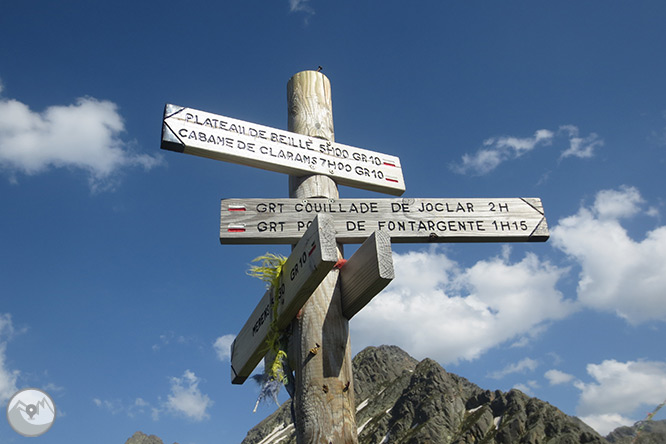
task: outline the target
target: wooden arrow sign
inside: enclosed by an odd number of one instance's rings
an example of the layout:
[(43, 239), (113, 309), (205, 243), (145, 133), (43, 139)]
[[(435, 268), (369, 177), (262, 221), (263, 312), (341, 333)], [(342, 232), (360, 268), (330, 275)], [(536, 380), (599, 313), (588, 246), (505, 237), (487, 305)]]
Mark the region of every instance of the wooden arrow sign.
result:
[[(277, 293), (278, 301), (276, 327), (280, 330), (285, 328), (294, 318), (298, 312), (338, 260), (333, 221), (331, 215), (318, 215), (299, 240), (283, 267)], [(246, 380), (268, 350), (267, 339), (271, 323), (274, 319), (274, 289), (272, 288), (266, 292), (232, 344), (231, 355), (232, 383), (241, 384)]]
[(328, 141), (189, 108), (167, 104), (164, 113), (161, 148), (165, 149), (264, 169), (299, 176), (316, 174), (330, 176), (339, 184), (400, 196), (406, 191), (399, 158), (392, 156)]
[(447, 199), (312, 199), (222, 199), (220, 241), (224, 244), (288, 244), (296, 242), (302, 235), (316, 214), (333, 215), (337, 241), (341, 243), (362, 243), (374, 231), (387, 232), (393, 243), (456, 242), (506, 242), (547, 241), (549, 233), (541, 201), (537, 198)]

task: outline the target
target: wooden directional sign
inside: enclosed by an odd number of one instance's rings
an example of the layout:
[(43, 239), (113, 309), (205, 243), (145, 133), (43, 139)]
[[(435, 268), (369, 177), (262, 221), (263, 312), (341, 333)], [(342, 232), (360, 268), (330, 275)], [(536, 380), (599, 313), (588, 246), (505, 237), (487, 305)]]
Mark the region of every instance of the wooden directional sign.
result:
[[(282, 269), (281, 279), (278, 286), (277, 329), (283, 329), (291, 322), (298, 312), (336, 263), (338, 259), (333, 221), (331, 215), (318, 215), (297, 243)], [(268, 289), (236, 338), (231, 348), (232, 384), (242, 384), (269, 349), (266, 340), (273, 320), (274, 306), (273, 289)]]
[(394, 243), (445, 242), (480, 242), (547, 241), (549, 233), (541, 202), (539, 198), (455, 199), (320, 199), (306, 199), (222, 199), (220, 241), (224, 244), (291, 244), (300, 238), (315, 214), (330, 214), (334, 219), (337, 241), (341, 243), (362, 243), (374, 231), (387, 232)]
[(164, 113), (161, 148), (265, 169), (300, 176), (316, 174), (331, 176), (336, 183), (398, 196), (403, 194), (405, 187), (399, 158), (299, 134), (179, 106), (167, 104)]
[(394, 272), (390, 238), (386, 231), (376, 231), (364, 242), (340, 270), (341, 290), (341, 302), (343, 314), (349, 320), (368, 303), (371, 299), (385, 288), (394, 277)]

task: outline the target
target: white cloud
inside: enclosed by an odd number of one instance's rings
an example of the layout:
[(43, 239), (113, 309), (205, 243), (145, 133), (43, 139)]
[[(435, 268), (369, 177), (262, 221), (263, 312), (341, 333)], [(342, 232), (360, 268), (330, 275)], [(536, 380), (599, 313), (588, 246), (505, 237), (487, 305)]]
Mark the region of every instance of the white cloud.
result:
[(579, 418), (582, 420), (588, 425), (594, 429), (603, 436), (605, 436), (612, 431), (619, 427), (632, 425), (635, 421), (618, 414), (601, 414), (599, 415), (589, 415)]
[(578, 286), (578, 298), (584, 305), (598, 310), (615, 312), (633, 325), (653, 320), (666, 321), (666, 267), (666, 226), (659, 227), (647, 233), (643, 240), (634, 242), (618, 219), (639, 214), (642, 198), (635, 188), (623, 187), (618, 190), (606, 190), (598, 193), (594, 205), (590, 208), (582, 207), (577, 214), (561, 219), (551, 233), (552, 244), (580, 263), (581, 269)]
[(3, 403), (9, 399), (18, 390), (16, 383), (20, 372), (17, 370), (12, 370), (8, 368), (6, 360), (6, 349), (7, 341), (11, 339), (15, 332), (12, 320), (10, 314), (0, 314), (0, 403)]
[(121, 401), (117, 399), (115, 400), (102, 400), (98, 398), (93, 398), (93, 402), (98, 408), (102, 408), (107, 411), (114, 415), (118, 414), (126, 410)]
[(231, 346), (236, 336), (232, 334), (228, 334), (217, 338), (213, 346), (220, 361), (229, 361), (231, 357)]
[(210, 417), (206, 410), (214, 403), (207, 395), (202, 393), (198, 387), (200, 380), (192, 371), (186, 370), (181, 378), (175, 377), (171, 378), (171, 393), (168, 397), (166, 404), (167, 410), (171, 412), (185, 417), (194, 421), (201, 421)]
[(15, 331), (12, 320), (11, 315), (6, 313), (4, 314), (0, 314), (0, 340), (5, 341), (11, 339), (14, 335)]
[(129, 417), (133, 417), (139, 414), (145, 414), (147, 410), (151, 408), (149, 403), (140, 397), (135, 399), (133, 404), (129, 408), (127, 413)]
[(128, 404), (119, 399), (111, 400), (104, 400), (97, 398), (93, 398), (93, 402), (97, 407), (105, 410), (114, 415), (124, 413), (130, 417), (134, 417), (138, 415), (142, 415), (147, 413), (149, 410), (152, 414), (157, 410), (151, 407), (149, 403), (142, 398), (138, 397), (133, 401)]
[(593, 208), (597, 216), (601, 219), (617, 219), (631, 217), (640, 212), (640, 206), (644, 201), (641, 196), (639, 191), (634, 187), (623, 186), (618, 190), (603, 190), (597, 193)]
[(19, 370), (12, 370), (7, 367), (6, 358), (6, 343), (0, 343), (0, 402), (5, 402), (18, 390), (16, 384), (19, 373)]
[[(650, 136), (650, 140), (658, 145), (666, 145), (666, 127), (662, 128), (658, 129), (660, 130), (652, 131)], [(665, 121), (666, 119), (666, 111), (662, 111), (662, 117)]]
[(607, 360), (599, 364), (588, 364), (587, 369), (588, 374), (593, 378), (595, 382), (585, 383), (578, 381), (574, 385), (582, 392), (577, 408), (577, 412), (582, 419), (604, 435), (620, 425), (632, 425), (636, 420), (627, 418), (639, 408), (649, 409), (661, 403), (664, 399), (666, 392), (666, 362), (637, 361), (619, 362), (615, 360)]
[(595, 149), (604, 145), (604, 143), (597, 134), (593, 133), (584, 138), (579, 137), (579, 129), (572, 125), (560, 126), (560, 132), (566, 132), (569, 137), (569, 148), (561, 153), (561, 158), (571, 157), (586, 158), (593, 157)]
[(512, 264), (506, 257), (480, 261), (468, 269), (463, 269), (435, 248), (428, 252), (424, 251), (393, 255), (396, 274), (394, 281), (351, 321), (352, 337), (359, 346), (387, 343), (399, 345), (419, 358), (430, 357), (444, 363), (475, 359), (487, 350), (507, 341), (523, 337), (530, 337), (544, 325), (551, 321), (564, 318), (574, 310), (574, 304), (564, 299), (554, 285), (565, 271), (539, 259), (533, 254), (527, 254), (522, 261)]
[(192, 343), (196, 341), (190, 337), (186, 337), (182, 335), (177, 335), (172, 331), (168, 331), (159, 335), (159, 343), (153, 344), (151, 348), (155, 352), (156, 352), (165, 347), (174, 344), (187, 345)]
[(289, 0), (289, 7), (291, 13), (298, 12), (304, 14), (304, 21), (305, 25), (308, 25), (310, 19), (315, 13), (314, 9), (310, 5), (308, 0)]
[(289, 0), (290, 12), (305, 12), (309, 14), (314, 14), (314, 10), (309, 6), (309, 0)]
[(539, 365), (537, 361), (530, 358), (525, 358), (520, 361), (516, 363), (511, 364), (500, 370), (489, 374), (488, 377), (495, 379), (501, 379), (506, 376), (510, 374), (517, 373), (522, 373), (531, 372), (535, 370)]
[(6, 170), (10, 176), (10, 180), (15, 181), (17, 173), (32, 175), (46, 171), (51, 168), (63, 167), (82, 170), (88, 174), (90, 187), (95, 191), (112, 187), (118, 172), (124, 167), (139, 166), (149, 169), (161, 163), (161, 157), (133, 153), (129, 144), (121, 140), (120, 135), (124, 130), (124, 123), (114, 103), (87, 97), (77, 99), (74, 104), (67, 106), (51, 106), (41, 113), (33, 111), (26, 105), (16, 100), (0, 97), (0, 169)]
[(547, 380), (548, 380), (550, 385), (555, 385), (566, 384), (570, 382), (574, 379), (574, 376), (561, 371), (556, 369), (552, 369), (547, 371), (544, 375)]
[(519, 383), (513, 386), (513, 388), (519, 390), (529, 396), (535, 396), (533, 389), (537, 389), (539, 388), (539, 384), (535, 381), (531, 380), (526, 383), (527, 384)]
[(551, 131), (543, 129), (535, 132), (534, 137), (524, 138), (520, 138), (505, 136), (487, 139), (483, 142), (484, 147), (480, 149), (473, 155), (465, 154), (462, 159), (462, 163), (451, 167), (456, 171), (462, 174), (469, 172), (476, 175), (482, 175), (487, 173), (498, 167), (502, 162), (519, 157), (540, 145), (551, 145), (554, 134)]
[(571, 124), (560, 127), (556, 133), (547, 129), (537, 130), (532, 137), (521, 138), (510, 136), (493, 137), (485, 140), (482, 147), (473, 154), (464, 154), (460, 163), (451, 165), (452, 170), (461, 174), (483, 175), (490, 172), (506, 161), (513, 160), (541, 146), (549, 146), (553, 144), (557, 137), (563, 135), (567, 138), (568, 146), (561, 154), (561, 158), (571, 157), (584, 158), (593, 157), (596, 149), (604, 144), (597, 134), (593, 133), (584, 138), (579, 136), (579, 129)]
[(108, 400), (93, 397), (93, 402), (98, 408), (103, 409), (114, 415), (123, 413), (130, 417), (149, 414), (154, 421), (158, 421), (161, 415), (166, 412), (198, 422), (209, 418), (207, 411), (213, 404), (212, 400), (199, 389), (200, 379), (191, 370), (186, 370), (181, 378), (175, 377), (170, 378), (170, 393), (164, 402), (160, 397), (154, 405), (142, 398), (138, 397), (129, 402), (120, 399)]

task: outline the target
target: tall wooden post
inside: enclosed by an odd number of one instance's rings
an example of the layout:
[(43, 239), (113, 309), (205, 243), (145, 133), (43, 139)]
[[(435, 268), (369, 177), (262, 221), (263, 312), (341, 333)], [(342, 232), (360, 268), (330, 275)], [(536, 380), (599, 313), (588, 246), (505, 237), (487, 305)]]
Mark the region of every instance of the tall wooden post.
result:
[[(289, 365), (295, 372), (293, 402), (298, 444), (357, 444), (357, 435), (348, 320), (393, 279), (390, 242), (466, 242), (547, 241), (549, 234), (542, 204), (539, 198), (481, 199), (368, 199), (352, 201), (339, 198), (335, 180), (342, 184), (400, 196), (405, 190), (400, 160), (396, 157), (334, 142), (330, 83), (322, 73), (311, 71), (295, 74), (288, 83), (289, 132), (189, 108), (167, 104), (164, 111), (161, 148), (169, 150), (257, 167), (289, 174), (290, 199), (223, 199), (221, 207), (220, 242), (225, 243), (308, 243), (315, 234), (302, 231), (318, 211), (311, 201), (310, 210), (302, 211), (306, 200), (319, 201), (319, 206), (336, 205), (340, 214), (322, 216), (310, 228), (328, 239), (326, 261), (322, 242), (312, 243), (303, 256), (295, 254), (290, 274), (291, 280), (301, 257), (310, 269), (307, 279), (290, 292), (284, 287), (283, 301), (290, 309), (277, 314), (278, 328), (285, 328), (299, 307), (303, 307), (292, 322), (292, 332), (288, 347)], [(231, 347), (232, 383), (243, 384), (267, 349), (266, 336), (259, 333), (271, 315), (269, 294), (257, 306)], [(342, 256), (340, 243), (363, 243), (342, 271), (342, 285), (338, 270), (329, 271)], [(369, 214), (355, 223), (354, 215), (361, 207), (376, 215)], [(304, 299), (320, 281), (321, 283), (303, 306)], [(312, 138), (327, 140), (316, 146)], [(310, 260), (318, 246), (322, 250)], [(319, 231), (319, 222), (328, 228)], [(336, 157), (336, 153), (344, 153), (344, 158)], [(345, 293), (341, 298), (341, 284)]]
[[(294, 414), (298, 444), (356, 444), (357, 440), (353, 380), (348, 320), (342, 314), (339, 271), (333, 269), (312, 295), (293, 324), (289, 348), (290, 360), (295, 372)], [(322, 73), (313, 71), (304, 71), (294, 75), (288, 82), (288, 127), (290, 131), (334, 142), (330, 81)], [(335, 182), (329, 176), (314, 175), (303, 177), (289, 176), (290, 197), (302, 199), (320, 197), (337, 199), (339, 195)]]

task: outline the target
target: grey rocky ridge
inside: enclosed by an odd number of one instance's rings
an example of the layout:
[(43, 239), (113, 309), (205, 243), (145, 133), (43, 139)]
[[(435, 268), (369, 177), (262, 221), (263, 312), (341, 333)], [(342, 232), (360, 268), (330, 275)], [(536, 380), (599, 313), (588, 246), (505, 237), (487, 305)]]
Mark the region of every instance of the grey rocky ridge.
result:
[[(464, 378), (448, 372), (433, 360), (427, 358), (419, 362), (396, 346), (367, 347), (357, 354), (353, 361), (355, 399), (359, 444), (540, 444), (666, 444), (666, 421), (655, 421), (617, 429), (604, 438), (576, 417), (567, 415), (548, 403), (528, 396), (517, 390), (507, 392), (484, 390)], [(286, 401), (281, 407), (249, 431), (241, 444), (296, 444), (291, 414), (291, 401)], [(138, 432), (125, 444), (163, 444), (159, 438)]]
[[(666, 419), (659, 421), (652, 421), (644, 423), (638, 423), (631, 427), (619, 427), (612, 432), (606, 437), (609, 442), (615, 444), (662, 444), (666, 443)], [(634, 438), (638, 435), (638, 439)]]
[[(356, 417), (359, 444), (414, 444), (467, 443), (528, 444), (627, 443), (632, 441), (608, 440), (577, 418), (567, 415), (548, 403), (528, 396), (517, 390), (506, 392), (484, 390), (464, 378), (448, 372), (433, 360), (427, 358), (419, 362), (396, 346), (367, 347), (354, 358), (353, 365), (357, 410)], [(287, 401), (275, 412), (249, 431), (242, 444), (291, 444), (296, 442), (290, 411), (292, 401)], [(643, 440), (652, 436), (646, 432), (637, 443), (666, 442)], [(625, 431), (626, 436), (635, 436), (629, 431)]]
[[(147, 435), (140, 431), (138, 431), (124, 443), (126, 444), (163, 444), (163, 441), (155, 435)], [(173, 443), (176, 444), (178, 443)]]

